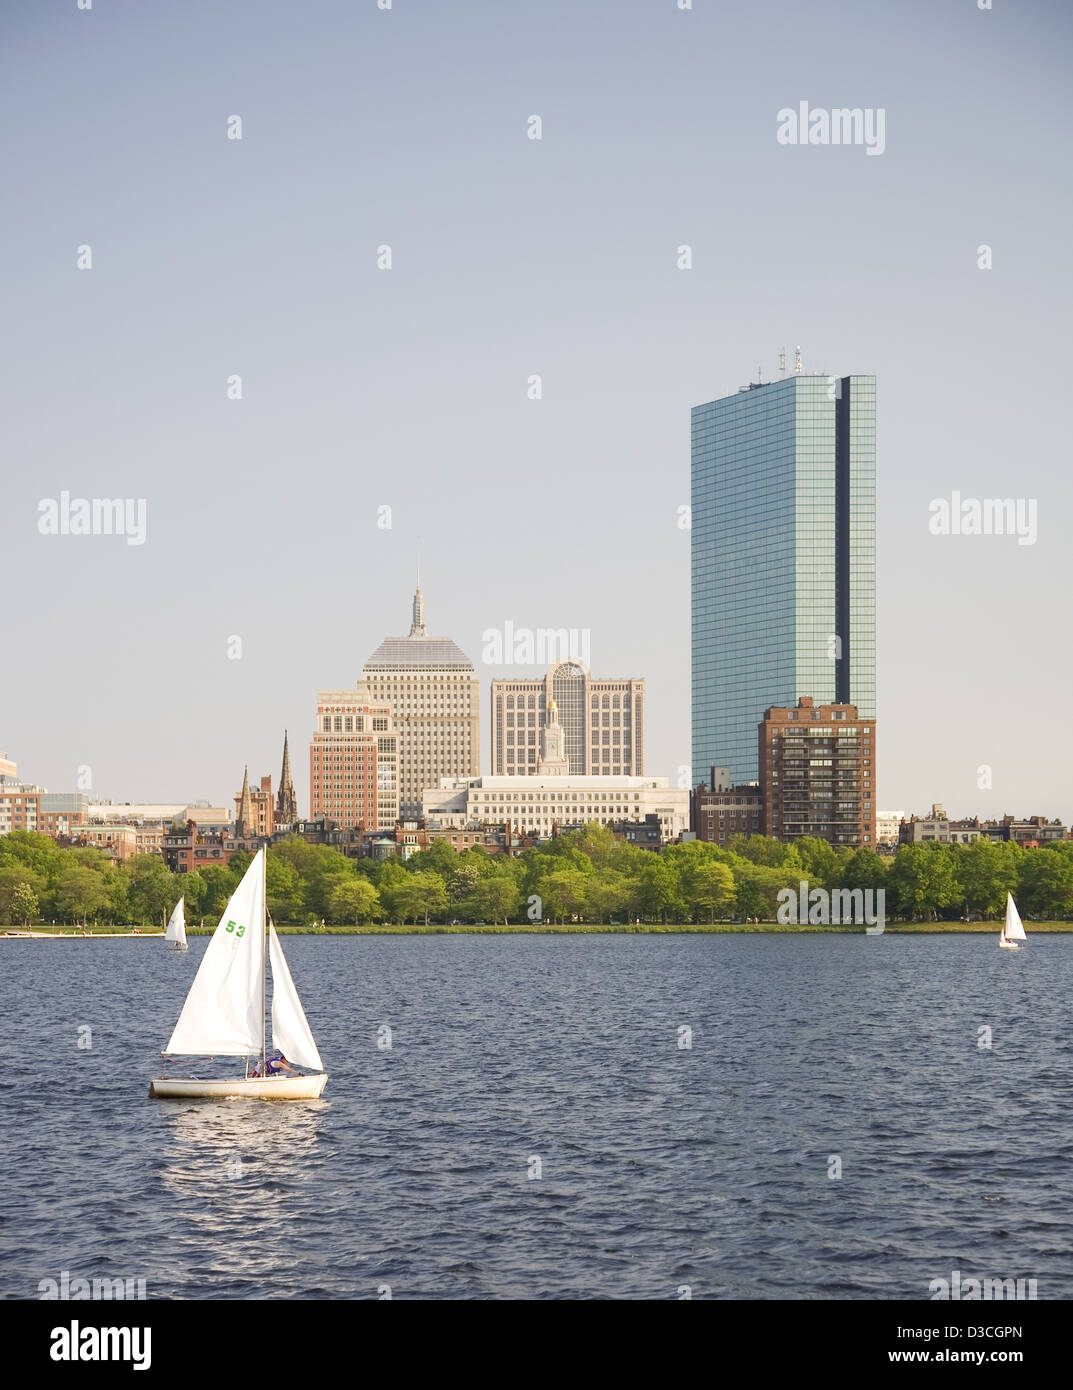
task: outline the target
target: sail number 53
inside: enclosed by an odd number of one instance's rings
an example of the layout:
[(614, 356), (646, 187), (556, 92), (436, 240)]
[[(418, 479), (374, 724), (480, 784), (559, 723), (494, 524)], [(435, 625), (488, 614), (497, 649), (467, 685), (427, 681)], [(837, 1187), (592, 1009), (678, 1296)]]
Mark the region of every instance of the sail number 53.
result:
[(233, 921), (229, 920), (225, 929), (226, 933), (233, 933), (237, 938), (241, 938), (245, 934), (245, 924), (237, 924)]

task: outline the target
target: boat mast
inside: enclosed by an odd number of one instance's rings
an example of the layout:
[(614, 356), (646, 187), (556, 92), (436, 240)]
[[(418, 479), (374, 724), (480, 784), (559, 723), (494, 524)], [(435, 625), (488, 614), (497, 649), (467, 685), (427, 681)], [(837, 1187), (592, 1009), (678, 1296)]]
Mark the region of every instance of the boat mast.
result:
[(262, 929), (261, 933), (262, 945), (262, 1007), (261, 1012), (262, 1034), (261, 1063), (261, 1077), (266, 1075), (266, 1032), (265, 1025), (266, 1003), (266, 954), (267, 932), (267, 908), (266, 895), (267, 891), (266, 868), (266, 852), (262, 845), (260, 852), (262, 859)]

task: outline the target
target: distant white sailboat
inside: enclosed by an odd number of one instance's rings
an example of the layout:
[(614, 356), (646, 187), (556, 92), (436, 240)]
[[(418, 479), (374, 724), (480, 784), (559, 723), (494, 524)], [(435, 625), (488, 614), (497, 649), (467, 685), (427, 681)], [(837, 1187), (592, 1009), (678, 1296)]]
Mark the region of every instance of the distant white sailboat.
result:
[(165, 934), (165, 940), (171, 949), (182, 952), (188, 949), (185, 926), (184, 911), (184, 894), (178, 901), (168, 922)]
[[(244, 1057), (245, 1075), (231, 1080), (161, 1077), (150, 1081), (149, 1096), (155, 1098), (206, 1098), (311, 1099), (320, 1095), (328, 1079), (276, 934), (267, 918), (265, 884), (265, 849), (260, 849), (228, 903), (204, 955), (171, 1038), (162, 1057), (167, 1061), (172, 1055)], [(313, 1074), (271, 1074), (272, 1058), (266, 1063), (265, 1011), (267, 966), (270, 960), (273, 980), (272, 1043), (286, 1062), (310, 1069)], [(251, 1056), (260, 1060), (251, 1076), (249, 1062)]]
[(1008, 891), (1005, 921), (999, 937), (999, 947), (1016, 950), (1021, 948), (1017, 943), (1027, 939), (1019, 914), (1011, 894)]

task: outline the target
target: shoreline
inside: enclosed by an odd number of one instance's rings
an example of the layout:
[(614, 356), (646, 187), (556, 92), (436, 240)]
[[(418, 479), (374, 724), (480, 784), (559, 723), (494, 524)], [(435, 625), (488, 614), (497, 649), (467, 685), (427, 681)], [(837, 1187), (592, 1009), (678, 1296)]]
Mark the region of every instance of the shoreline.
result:
[(55, 929), (0, 927), (0, 939), (103, 939), (107, 938), (128, 939), (144, 938), (149, 939), (163, 939), (165, 931), (126, 928), (89, 930)]
[[(279, 935), (330, 936), (524, 935), (538, 936), (563, 935), (817, 934), (866, 935), (864, 926), (772, 923), (746, 924), (722, 923), (706, 924), (633, 924), (629, 925), (569, 924), (541, 926), (529, 925), (386, 925), (334, 926), (319, 928), (275, 924)], [(86, 931), (65, 929), (23, 929), (0, 926), (0, 940), (48, 940), (129, 939), (163, 940), (163, 930), (99, 929)], [(997, 935), (1003, 923), (998, 921), (973, 923), (951, 922), (899, 923), (885, 926), (884, 935), (948, 934)], [(1073, 933), (1073, 921), (1026, 923), (1027, 935)], [(187, 928), (187, 937), (210, 937), (214, 929)]]

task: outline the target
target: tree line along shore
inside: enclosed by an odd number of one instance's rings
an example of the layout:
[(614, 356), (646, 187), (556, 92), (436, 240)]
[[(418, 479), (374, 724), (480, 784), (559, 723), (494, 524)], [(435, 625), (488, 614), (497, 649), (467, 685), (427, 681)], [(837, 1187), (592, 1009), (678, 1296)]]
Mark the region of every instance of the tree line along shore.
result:
[[(293, 837), (269, 848), (266, 859), (268, 906), (277, 927), (313, 930), (485, 929), (708, 930), (860, 930), (776, 922), (781, 894), (807, 883), (810, 889), (882, 891), (887, 926), (973, 928), (1000, 917), (1010, 891), (1027, 922), (1060, 930), (1073, 921), (1073, 840), (1033, 849), (981, 839), (969, 846), (929, 843), (903, 846), (886, 858), (869, 849), (835, 848), (825, 841), (803, 837), (789, 845), (763, 836), (737, 836), (725, 849), (698, 841), (667, 845), (659, 853), (616, 841), (609, 830), (594, 823), (511, 857), (490, 855), (480, 846), (459, 852), (442, 841), (403, 860), (352, 859), (335, 849)], [(251, 859), (246, 851), (196, 872), (173, 875), (158, 855), (139, 855), (117, 864), (95, 848), (61, 849), (49, 836), (18, 830), (0, 838), (0, 921), (18, 927), (135, 925), (159, 930), (181, 894), (185, 896), (188, 931), (212, 930)]]

